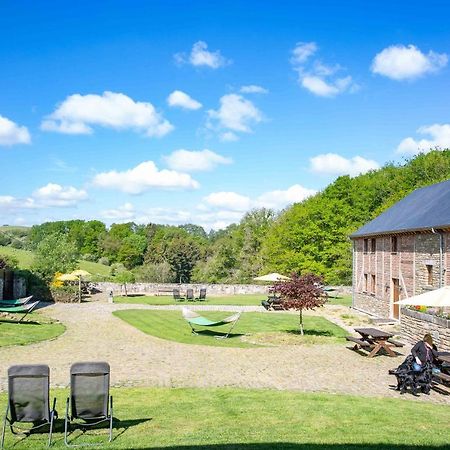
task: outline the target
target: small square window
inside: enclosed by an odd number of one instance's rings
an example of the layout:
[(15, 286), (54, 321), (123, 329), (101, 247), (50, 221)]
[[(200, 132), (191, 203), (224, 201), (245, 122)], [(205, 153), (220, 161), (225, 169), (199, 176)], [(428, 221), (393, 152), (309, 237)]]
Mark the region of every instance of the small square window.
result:
[(391, 253), (397, 253), (398, 251), (398, 240), (397, 236), (392, 236), (391, 239)]
[(368, 240), (369, 239), (364, 239), (363, 246), (364, 255), (365, 254), (369, 253), (368, 252), (369, 245)]
[(427, 284), (431, 286), (433, 286), (433, 266), (431, 265), (426, 265), (427, 273)]

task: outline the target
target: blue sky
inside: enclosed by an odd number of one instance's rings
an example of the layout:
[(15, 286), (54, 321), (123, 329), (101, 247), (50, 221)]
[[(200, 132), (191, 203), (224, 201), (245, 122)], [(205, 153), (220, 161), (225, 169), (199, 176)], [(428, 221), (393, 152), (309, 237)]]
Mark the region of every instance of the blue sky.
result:
[(0, 2), (0, 157), (2, 183), (0, 189), (0, 224), (31, 224), (45, 221), (78, 218), (118, 222), (197, 223), (209, 228), (219, 228), (238, 220), (248, 209), (265, 206), (279, 209), (309, 196), (342, 174), (356, 175), (390, 161), (401, 161), (431, 147), (450, 147), (450, 68), (450, 31), (445, 20), (450, 14), (446, 1), (406, 2), (331, 2), (267, 1), (225, 2), (175, 1), (41, 2), (15, 0)]

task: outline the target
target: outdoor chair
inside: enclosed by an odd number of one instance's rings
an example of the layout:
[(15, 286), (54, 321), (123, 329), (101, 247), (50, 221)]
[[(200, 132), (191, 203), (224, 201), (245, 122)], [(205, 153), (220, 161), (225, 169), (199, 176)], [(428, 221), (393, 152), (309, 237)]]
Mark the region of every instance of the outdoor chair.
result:
[(28, 303), (21, 305), (16, 305), (6, 306), (2, 304), (0, 304), (0, 312), (11, 314), (23, 314), (23, 315), (19, 320), (17, 323), (23, 322), (21, 321), (38, 305), (39, 301), (35, 301), (35, 302)]
[(112, 439), (113, 413), (113, 398), (109, 395), (110, 379), (110, 367), (108, 363), (104, 362), (80, 362), (72, 365), (70, 371), (70, 397), (67, 398), (66, 405), (66, 411), (64, 433), (64, 441), (67, 446), (73, 447), (87, 445), (100, 445), (98, 444), (68, 444), (68, 434), (69, 426), (73, 425), (86, 431), (86, 428), (95, 426), (104, 422), (109, 423), (109, 443)]
[[(58, 416), (55, 410), (56, 400), (54, 398), (52, 407), (50, 410), (49, 395), (49, 367), (46, 365), (15, 365), (8, 368), (8, 401), (3, 425), (0, 448), (4, 449), (4, 441), (7, 423), (13, 434), (29, 436), (33, 431), (40, 429), (49, 424), (48, 440), (47, 445), (51, 446), (54, 419)], [(25, 429), (14, 428), (15, 423), (32, 423), (32, 426)]]
[(199, 293), (199, 297), (196, 298), (196, 300), (201, 301), (206, 301), (206, 288), (201, 288)]
[(186, 290), (186, 300), (190, 301), (194, 301), (194, 293), (193, 289), (190, 289), (190, 288)]
[(183, 297), (181, 297), (179, 289), (173, 289), (173, 297), (175, 301), (183, 301), (186, 299)]

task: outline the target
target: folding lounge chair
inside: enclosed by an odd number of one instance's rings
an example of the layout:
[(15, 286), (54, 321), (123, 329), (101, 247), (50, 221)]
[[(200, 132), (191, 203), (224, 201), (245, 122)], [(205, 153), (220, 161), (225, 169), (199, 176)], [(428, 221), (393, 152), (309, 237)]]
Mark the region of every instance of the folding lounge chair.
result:
[(186, 300), (189, 301), (194, 301), (194, 294), (193, 289), (187, 289), (186, 292)]
[(70, 397), (67, 398), (64, 434), (64, 440), (66, 445), (70, 447), (96, 445), (100, 444), (69, 444), (67, 439), (69, 426), (73, 424), (83, 429), (97, 425), (103, 422), (109, 422), (109, 443), (112, 439), (113, 411), (113, 398), (109, 395), (110, 377), (110, 367), (108, 363), (104, 362), (80, 362), (72, 365), (70, 372)]
[(27, 303), (23, 305), (13, 306), (8, 306), (0, 305), (0, 312), (8, 313), (13, 314), (23, 314), (23, 315), (17, 323), (19, 323), (38, 305), (39, 301), (34, 301), (36, 302)]
[[(4, 449), (4, 441), (7, 422), (13, 434), (21, 434), (27, 436), (37, 429), (49, 425), (48, 444), (46, 445), (51, 446), (54, 419), (58, 416), (55, 410), (56, 400), (54, 398), (52, 409), (50, 409), (49, 396), (49, 367), (46, 365), (15, 365), (8, 368), (8, 402), (3, 425), (0, 448)], [(31, 423), (34, 425), (25, 429), (13, 428), (15, 423)]]
[(181, 301), (185, 300), (185, 298), (180, 296), (180, 290), (178, 289), (173, 289), (173, 297), (175, 301)]
[(241, 312), (236, 313), (219, 321), (212, 321), (187, 308), (183, 307), (182, 312), (183, 317), (189, 324), (191, 328), (193, 334), (198, 335), (194, 328), (194, 325), (200, 326), (213, 327), (229, 324), (232, 324), (231, 327), (225, 336), (214, 336), (217, 338), (227, 338), (233, 329), (240, 317)]
[(203, 301), (207, 300), (206, 299), (206, 288), (201, 288), (199, 293), (199, 297), (196, 298), (196, 300)]
[(0, 302), (0, 307), (7, 306), (17, 306), (24, 305), (31, 301), (31, 300), (33, 297), (34, 296), (29, 296), (27, 297), (21, 298), (13, 300), (1, 299)]

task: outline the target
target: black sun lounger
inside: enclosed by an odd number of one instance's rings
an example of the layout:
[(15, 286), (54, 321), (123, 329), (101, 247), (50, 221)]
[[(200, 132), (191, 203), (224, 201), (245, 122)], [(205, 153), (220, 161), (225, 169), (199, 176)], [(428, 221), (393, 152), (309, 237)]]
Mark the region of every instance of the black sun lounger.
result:
[[(8, 402), (3, 425), (0, 448), (4, 449), (4, 441), (6, 429), (6, 425), (8, 424), (12, 433), (17, 434), (28, 435), (44, 426), (49, 425), (48, 442), (48, 446), (50, 446), (52, 437), (54, 418), (58, 416), (55, 410), (56, 400), (54, 398), (52, 409), (50, 409), (49, 398), (49, 367), (46, 365), (15, 365), (8, 368)], [(25, 430), (14, 427), (15, 423), (32, 423), (33, 425)]]
[(68, 444), (68, 434), (69, 426), (72, 425), (85, 429), (99, 424), (105, 422), (109, 422), (109, 443), (112, 439), (113, 411), (113, 403), (112, 396), (109, 395), (110, 379), (110, 367), (108, 363), (104, 362), (80, 362), (72, 365), (70, 372), (70, 397), (67, 398), (64, 437), (65, 445), (73, 447), (87, 445), (100, 445), (98, 444)]

